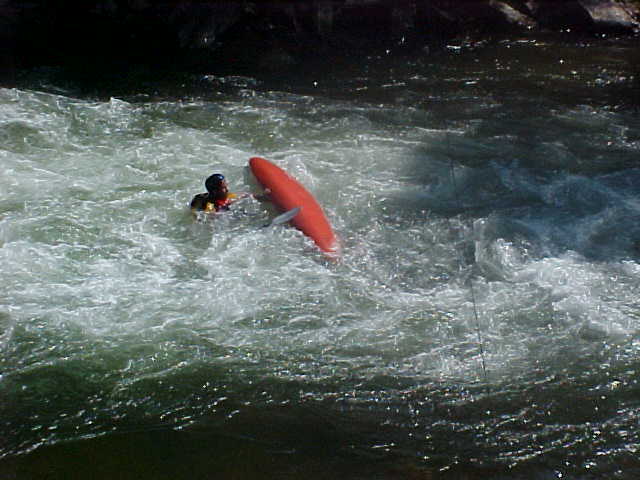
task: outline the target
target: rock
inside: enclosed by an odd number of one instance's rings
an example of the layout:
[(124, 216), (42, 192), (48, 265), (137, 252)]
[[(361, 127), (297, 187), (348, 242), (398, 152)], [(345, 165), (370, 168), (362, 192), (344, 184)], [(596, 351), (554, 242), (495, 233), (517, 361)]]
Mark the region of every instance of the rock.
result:
[(437, 48), (455, 38), (470, 37), (473, 42), (506, 34), (523, 33), (544, 29), (590, 35), (598, 33), (635, 34), (640, 30), (640, 1), (632, 0), (280, 0), (31, 0), (0, 0), (0, 69), (5, 72), (42, 65), (72, 66), (86, 71), (88, 65), (98, 70), (144, 65), (200, 71), (223, 65), (233, 70), (237, 64), (282, 68), (298, 65), (299, 60), (328, 53), (354, 55), (393, 48)]
[(532, 16), (532, 13), (526, 5), (512, 2), (502, 1), (494, 1), (490, 4), (502, 14), (509, 23), (530, 29), (534, 28), (537, 25)]
[(4, 82), (12, 82), (14, 77), (15, 71), (14, 46), (16, 34), (16, 21), (15, 23), (16, 14), (15, 10), (6, 1), (0, 1), (0, 80)]
[(640, 6), (621, 0), (616, 1), (612, 0), (527, 0), (527, 5), (531, 10), (534, 17), (542, 27), (578, 33), (586, 33), (590, 34), (607, 32), (634, 33), (640, 26)]
[(640, 18), (640, 7), (625, 3), (623, 4), (612, 1), (600, 0), (580, 0), (582, 7), (587, 11), (599, 32), (607, 32), (630, 33), (638, 29), (638, 18)]
[(577, 0), (566, 0), (562, 1), (554, 0), (531, 0), (526, 3), (532, 12), (534, 18), (541, 27), (552, 30), (557, 30), (567, 32), (584, 32), (593, 33), (595, 25), (591, 17), (588, 13)]
[(180, 48), (213, 48), (221, 34), (237, 22), (244, 10), (242, 4), (238, 2), (212, 2), (206, 3), (183, 4), (176, 7), (171, 16), (171, 22), (176, 30)]
[(420, 43), (433, 45), (439, 42), (446, 42), (453, 38), (469, 35), (477, 37), (501, 35), (505, 33), (527, 28), (534, 25), (533, 20), (511, 5), (511, 0), (432, 0), (423, 2), (416, 1), (413, 11), (415, 16), (410, 22), (405, 20), (404, 24), (413, 29), (413, 37)]

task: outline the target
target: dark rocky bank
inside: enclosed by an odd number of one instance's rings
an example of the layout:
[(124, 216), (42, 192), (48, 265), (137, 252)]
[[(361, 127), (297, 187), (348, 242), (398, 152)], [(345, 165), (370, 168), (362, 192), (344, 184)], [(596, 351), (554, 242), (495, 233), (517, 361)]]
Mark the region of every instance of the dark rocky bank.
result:
[(233, 72), (237, 73), (294, 68), (307, 60), (320, 59), (327, 53), (350, 56), (377, 49), (432, 49), (455, 40), (466, 39), (476, 41), (511, 35), (552, 32), (573, 36), (599, 37), (621, 35), (637, 35), (640, 30), (640, 2), (633, 0), (284, 0), (277, 1), (148, 0), (0, 0), (0, 66), (5, 83), (15, 76), (16, 72), (43, 66), (70, 68), (82, 71), (120, 71), (137, 67), (182, 71)]

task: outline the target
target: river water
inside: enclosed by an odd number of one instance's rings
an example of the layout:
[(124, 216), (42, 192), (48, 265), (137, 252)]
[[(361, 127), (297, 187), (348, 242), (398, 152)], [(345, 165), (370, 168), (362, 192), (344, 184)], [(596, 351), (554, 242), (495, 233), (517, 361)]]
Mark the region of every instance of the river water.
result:
[[(640, 477), (640, 57), (637, 39), (586, 43), (532, 38), (477, 45), (455, 44), (438, 53), (405, 56), (384, 52), (351, 62), (317, 65), (283, 78), (240, 75), (185, 75), (92, 95), (46, 70), (32, 74), (20, 88), (0, 89), (0, 353), (0, 472), (4, 478), (337, 478), (362, 479), (537, 478), (636, 478)], [(186, 206), (210, 173), (224, 172), (233, 191), (249, 191), (246, 163), (254, 154), (269, 158), (305, 184), (319, 200), (342, 240), (343, 260), (329, 263), (302, 234), (288, 227), (259, 228), (273, 216), (268, 206), (248, 198), (214, 221), (194, 222)]]

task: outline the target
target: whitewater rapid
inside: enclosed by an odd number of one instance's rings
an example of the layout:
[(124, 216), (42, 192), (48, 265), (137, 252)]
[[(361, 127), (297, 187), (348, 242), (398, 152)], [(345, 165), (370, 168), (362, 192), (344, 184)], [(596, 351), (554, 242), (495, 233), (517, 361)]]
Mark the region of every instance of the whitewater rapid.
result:
[[(381, 98), (344, 99), (341, 94), (277, 91), (251, 79), (206, 77), (202, 83), (231, 89), (220, 96), (163, 100), (97, 99), (26, 89), (0, 89), (0, 263), (2, 271), (0, 326), (2, 414), (5, 443), (0, 456), (28, 452), (40, 446), (151, 425), (185, 429), (250, 417), (249, 410), (278, 405), (314, 405), (331, 412), (369, 411), (372, 424), (396, 425), (385, 451), (398, 449), (441, 466), (452, 465), (426, 435), (461, 433), (477, 456), (490, 444), (493, 462), (520, 465), (545, 457), (542, 472), (591, 427), (626, 429), (635, 422), (640, 322), (638, 116), (630, 109), (556, 102), (555, 92), (542, 100), (484, 95), (477, 83), (460, 84), (436, 97), (426, 95), (435, 79), (415, 72), (401, 82), (381, 84)], [(267, 206), (248, 198), (212, 222), (194, 222), (187, 205), (211, 172), (224, 173), (233, 191), (249, 191), (246, 164), (252, 155), (264, 156), (287, 170), (317, 196), (343, 242), (344, 256), (340, 263), (326, 262), (310, 240), (291, 227), (260, 229), (274, 214)], [(630, 452), (638, 450), (638, 428), (632, 428), (623, 443), (603, 439), (598, 451), (572, 451), (596, 462), (599, 452)], [(588, 399), (579, 415), (564, 406), (570, 398)], [(377, 444), (366, 429), (354, 442), (363, 448)], [(461, 418), (437, 415), (443, 405), (464, 410)], [(482, 426), (484, 434), (472, 439), (464, 433)], [(528, 442), (535, 436), (541, 451), (532, 452)], [(511, 434), (509, 447), (498, 446)]]

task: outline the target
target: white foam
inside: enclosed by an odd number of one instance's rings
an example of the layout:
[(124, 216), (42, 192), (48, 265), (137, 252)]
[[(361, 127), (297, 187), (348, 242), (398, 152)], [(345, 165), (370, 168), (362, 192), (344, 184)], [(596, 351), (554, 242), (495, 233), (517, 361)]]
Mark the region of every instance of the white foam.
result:
[[(554, 216), (510, 213), (480, 216), (476, 224), (447, 212), (454, 200), (450, 166), (436, 150), (415, 150), (421, 145), (441, 146), (444, 134), (402, 122), (413, 119), (414, 111), (365, 105), (355, 109), (319, 99), (303, 102), (268, 96), (217, 104), (204, 102), (135, 105), (115, 99), (108, 102), (85, 102), (37, 93), (1, 91), (9, 118), (27, 118), (51, 145), (28, 145), (24, 151), (4, 153), (10, 174), (0, 178), (5, 214), (0, 220), (0, 253), (4, 282), (2, 289), (16, 323), (37, 316), (52, 324), (71, 322), (92, 338), (109, 338), (128, 346), (185, 331), (245, 355), (270, 359), (284, 370), (310, 356), (315, 362), (310, 375), (324, 376), (346, 364), (364, 376), (388, 375), (476, 380), (481, 374), (480, 347), (484, 348), (489, 369), (508, 376), (529, 369), (533, 359), (553, 362), (569, 340), (585, 346), (637, 334), (638, 263), (628, 259), (597, 261), (565, 245), (577, 245), (582, 225), (588, 240), (597, 222), (593, 217), (582, 217), (585, 223), (554, 225)], [(278, 161), (314, 192), (326, 209), (345, 244), (345, 259), (338, 265), (326, 264), (311, 242), (292, 228), (259, 229), (269, 215), (257, 202), (241, 206), (246, 215), (224, 215), (207, 224), (193, 223), (185, 207), (211, 171), (223, 171), (236, 191), (247, 189), (242, 172), (248, 158), (256, 153)], [(454, 169), (465, 207), (496, 198), (482, 182), (500, 182), (505, 192), (523, 189), (546, 206), (585, 211), (627, 202), (625, 209), (636, 208), (628, 194), (618, 198), (596, 180), (567, 175), (547, 184), (516, 166), (508, 172), (495, 162), (479, 173), (473, 166)], [(470, 158), (482, 140), (464, 138), (465, 128), (450, 140), (454, 152)]]

